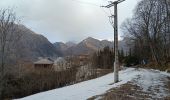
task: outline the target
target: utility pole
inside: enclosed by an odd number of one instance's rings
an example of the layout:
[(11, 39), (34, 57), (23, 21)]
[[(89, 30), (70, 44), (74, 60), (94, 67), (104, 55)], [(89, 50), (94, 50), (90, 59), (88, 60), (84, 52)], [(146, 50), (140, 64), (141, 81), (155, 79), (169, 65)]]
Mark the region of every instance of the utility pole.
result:
[(114, 24), (111, 25), (114, 27), (114, 51), (115, 55), (114, 70), (114, 81), (115, 83), (119, 82), (119, 64), (118, 49), (118, 18), (117, 9), (117, 5), (122, 2), (126, 0), (120, 0), (116, 1), (113, 2), (111, 1), (109, 2), (112, 3), (106, 6), (103, 6), (101, 7), (110, 8), (114, 6), (114, 15), (108, 16), (112, 18), (113, 16), (114, 20)]

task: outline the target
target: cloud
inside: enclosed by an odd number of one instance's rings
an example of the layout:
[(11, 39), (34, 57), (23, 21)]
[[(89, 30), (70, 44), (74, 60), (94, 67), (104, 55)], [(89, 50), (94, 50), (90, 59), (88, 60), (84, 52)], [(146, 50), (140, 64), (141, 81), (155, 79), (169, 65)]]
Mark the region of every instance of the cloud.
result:
[[(53, 42), (58, 41), (68, 41), (70, 40), (79, 41), (89, 36), (92, 36), (96, 38), (103, 39), (112, 39), (113, 35), (113, 29), (109, 23), (108, 18), (105, 13), (100, 6), (100, 5), (104, 4), (106, 6), (107, 2), (103, 0), (2, 0), (3, 3), (0, 6), (9, 6), (14, 5), (17, 7), (16, 11), (19, 16), (23, 16), (23, 23), (27, 26), (32, 29), (36, 32), (45, 35), (49, 40)], [(127, 2), (123, 3), (119, 6), (121, 12), (119, 16), (119, 21), (122, 22), (126, 17), (130, 16), (132, 8), (133, 7), (125, 7), (130, 4)], [(132, 1), (129, 3), (134, 5), (136, 0), (132, 0)], [(105, 11), (109, 12), (105, 9)]]

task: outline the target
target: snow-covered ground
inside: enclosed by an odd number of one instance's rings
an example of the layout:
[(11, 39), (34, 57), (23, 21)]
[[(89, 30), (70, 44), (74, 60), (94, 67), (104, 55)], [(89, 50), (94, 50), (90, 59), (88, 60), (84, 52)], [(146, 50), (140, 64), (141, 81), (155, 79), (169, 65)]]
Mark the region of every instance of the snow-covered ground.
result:
[(109, 74), (99, 78), (83, 82), (73, 85), (65, 87), (52, 90), (45, 92), (40, 93), (23, 98), (17, 100), (86, 100), (86, 99), (96, 95), (99, 95), (104, 93), (108, 90), (115, 87), (119, 87), (120, 85), (125, 84), (130, 81), (131, 81), (144, 89), (142, 90), (148, 92), (152, 91), (155, 94), (150, 94), (156, 98), (163, 97), (169, 95), (170, 95), (170, 93), (166, 89), (164, 86), (165, 82), (164, 84), (163, 80), (167, 80), (167, 77), (170, 77), (170, 74), (158, 71), (145, 69), (128, 68), (119, 72), (120, 78), (120, 82), (113, 84), (113, 73)]

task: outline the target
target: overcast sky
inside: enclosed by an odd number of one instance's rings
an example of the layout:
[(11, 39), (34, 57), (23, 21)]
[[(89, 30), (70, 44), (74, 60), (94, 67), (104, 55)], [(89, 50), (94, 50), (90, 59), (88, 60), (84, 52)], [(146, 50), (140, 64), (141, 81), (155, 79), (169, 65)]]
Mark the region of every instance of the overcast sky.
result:
[[(35, 32), (43, 35), (46, 37), (53, 43), (57, 41), (67, 42), (68, 41), (73, 41), (77, 42), (90, 36), (99, 39), (104, 39), (113, 40), (113, 29), (108, 21), (109, 11), (108, 9), (102, 8), (100, 6), (109, 4), (107, 0), (0, 0), (0, 8), (5, 8), (10, 7), (15, 8), (16, 13), (21, 19), (23, 24)], [(118, 15), (119, 27), (123, 21), (127, 18), (131, 17), (138, 0), (126, 0), (126, 1), (119, 4), (118, 7)], [(119, 31), (119, 35), (121, 36), (122, 34), (120, 30)], [(113, 9), (110, 10), (113, 12)]]

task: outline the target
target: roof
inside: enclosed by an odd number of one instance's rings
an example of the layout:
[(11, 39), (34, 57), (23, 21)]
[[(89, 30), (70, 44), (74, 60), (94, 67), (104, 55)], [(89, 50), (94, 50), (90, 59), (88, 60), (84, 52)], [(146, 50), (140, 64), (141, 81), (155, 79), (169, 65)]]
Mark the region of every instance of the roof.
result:
[(41, 59), (36, 62), (33, 63), (35, 64), (53, 64), (54, 62), (48, 59)]

